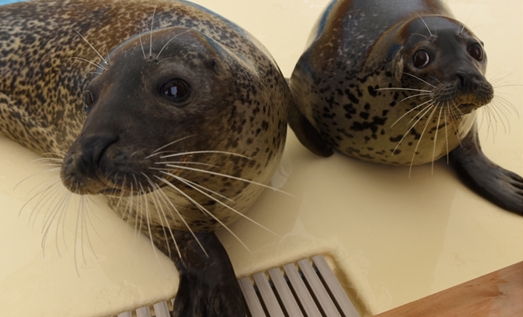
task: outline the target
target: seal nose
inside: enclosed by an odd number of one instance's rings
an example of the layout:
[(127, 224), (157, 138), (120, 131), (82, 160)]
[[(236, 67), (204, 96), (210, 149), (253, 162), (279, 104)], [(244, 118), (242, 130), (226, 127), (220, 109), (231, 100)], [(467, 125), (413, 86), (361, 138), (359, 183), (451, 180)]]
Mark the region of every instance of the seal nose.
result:
[(114, 135), (101, 134), (98, 134), (87, 137), (81, 145), (81, 153), (77, 156), (76, 165), (77, 169), (82, 173), (87, 176), (96, 176), (96, 170), (99, 165), (102, 156), (104, 152), (110, 145), (114, 143), (118, 140), (118, 136)]
[(468, 72), (462, 71), (458, 71), (456, 74), (459, 86), (459, 87), (463, 92), (468, 93), (473, 93), (476, 89), (481, 81), (481, 77), (476, 74)]

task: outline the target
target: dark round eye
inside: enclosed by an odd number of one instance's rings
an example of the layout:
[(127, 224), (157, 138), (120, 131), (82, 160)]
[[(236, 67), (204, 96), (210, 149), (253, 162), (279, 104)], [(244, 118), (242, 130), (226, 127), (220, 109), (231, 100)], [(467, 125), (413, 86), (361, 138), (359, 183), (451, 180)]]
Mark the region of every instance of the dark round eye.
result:
[(413, 58), (413, 62), (415, 67), (418, 68), (422, 68), (428, 65), (430, 61), (430, 57), (428, 53), (426, 51), (422, 50), (418, 50), (414, 55)]
[(86, 91), (85, 94), (84, 106), (84, 110), (87, 112), (91, 107), (94, 104), (95, 100), (94, 96), (90, 91)]
[(175, 102), (182, 102), (186, 100), (189, 96), (191, 92), (191, 88), (187, 82), (181, 79), (172, 79), (160, 86), (160, 93)]
[(482, 48), (479, 44), (475, 43), (471, 45), (470, 45), (467, 50), (470, 55), (471, 56), (478, 61), (482, 61), (484, 57), (484, 52)]

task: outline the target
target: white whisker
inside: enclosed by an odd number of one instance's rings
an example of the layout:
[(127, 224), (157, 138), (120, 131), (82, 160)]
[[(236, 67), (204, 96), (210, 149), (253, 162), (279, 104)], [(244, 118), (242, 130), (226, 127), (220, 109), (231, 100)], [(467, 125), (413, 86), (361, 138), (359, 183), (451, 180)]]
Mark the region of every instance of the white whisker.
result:
[(419, 117), (411, 126), (405, 133), (394, 149), (391, 155), (394, 155), (396, 152), (398, 148), (410, 132), (417, 124), (423, 117), (433, 106), (435, 104), (429, 104), (429, 106), (420, 112)]
[(109, 64), (104, 58), (94, 47), (80, 32), (75, 29), (73, 30), (87, 43), (100, 58), (108, 67), (109, 65)]
[(434, 142), (431, 168), (431, 174), (434, 175), (434, 166), (436, 149), (437, 145), (437, 141), (440, 123), (441, 117), (443, 111), (443, 107), (440, 107), (440, 109), (436, 125), (435, 135), (434, 138)]
[[(428, 126), (437, 108), (437, 106), (433, 104), (430, 109), (428, 110), (433, 109), (429, 116), (426, 120), (426, 123), (420, 135), (420, 137), (418, 141), (414, 150), (410, 166), (409, 171), (409, 179), (411, 176), (411, 174), (414, 161), (416, 155), (420, 144)], [(425, 112), (428, 113), (429, 111)]]
[(71, 58), (80, 60), (88, 63), (94, 66), (103, 70), (104, 71), (108, 70), (104, 67), (98, 64), (88, 60), (84, 58), (78, 57), (71, 57)]
[(226, 204), (212, 196), (204, 192), (195, 186), (192, 185), (190, 181), (187, 180), (170, 173), (163, 172), (163, 173), (176, 179), (185, 184), (209, 198), (221, 205), (237, 214), (247, 220), (262, 228), (280, 238), (282, 237), (276, 233), (265, 226), (264, 226), (253, 219), (238, 211), (232, 207)]
[[(296, 197), (295, 196), (274, 187), (257, 182), (225, 174), (216, 172), (183, 166), (169, 164), (167, 163), (158, 162), (155, 164), (164, 164), (165, 166), (177, 169), (194, 171), (203, 173), (222, 177), (236, 180), (259, 186), (264, 188), (271, 189), (273, 190), (292, 197)], [(156, 168), (152, 168), (150, 169), (154, 169)]]
[[(418, 109), (419, 108), (424, 106), (428, 103), (432, 102), (432, 98), (431, 100), (429, 100), (420, 104), (413, 108), (408, 111), (395, 121), (391, 126), (391, 128), (393, 127), (401, 120), (406, 116), (412, 112)], [(408, 123), (412, 122), (416, 117), (415, 115)]]
[[(205, 249), (199, 240), (196, 236), (194, 232), (175, 206), (174, 205), (168, 198), (163, 191), (159, 191), (165, 199), (172, 208), (178, 215), (179, 217), (193, 237), (195, 239), (206, 256), (206, 257), (210, 257), (209, 256)], [(155, 175), (155, 179), (156, 178), (170, 187), (176, 190), (177, 191), (181, 191), (175, 187), (175, 186), (165, 179), (159, 177)]]
[(148, 159), (151, 157), (159, 154), (158, 152), (163, 149), (174, 144), (182, 141), (195, 136), (197, 135), (190, 135), (176, 140), (169, 143), (165, 145), (160, 147), (154, 151), (153, 151), (151, 155), (148, 156), (144, 159)]
[(149, 58), (152, 58), (152, 52), (153, 34), (153, 26), (155, 15), (158, 6), (158, 2), (155, 6), (152, 16), (151, 20), (150, 33), (150, 38)]
[(250, 160), (254, 160), (253, 159), (244, 155), (239, 154), (231, 152), (223, 151), (189, 151), (191, 152), (187, 152), (172, 154), (161, 156), (162, 159), (167, 158), (190, 155), (197, 154), (222, 154), (240, 157)]
[(158, 61), (158, 60), (160, 56), (163, 51), (171, 41), (180, 36), (184, 34), (190, 32), (188, 31), (184, 31), (174, 36), (166, 42), (159, 52), (156, 57), (157, 63), (159, 63), (162, 61)]
[[(203, 212), (211, 217), (225, 229), (246, 248), (247, 251), (252, 254), (252, 252), (242, 240), (228, 227), (217, 217), (200, 204), (195, 200), (180, 189), (173, 185), (169, 182), (165, 182), (167, 185), (174, 189), (178, 192), (197, 207), (199, 209)], [(163, 181), (163, 179), (159, 178), (157, 179), (159, 179)]]

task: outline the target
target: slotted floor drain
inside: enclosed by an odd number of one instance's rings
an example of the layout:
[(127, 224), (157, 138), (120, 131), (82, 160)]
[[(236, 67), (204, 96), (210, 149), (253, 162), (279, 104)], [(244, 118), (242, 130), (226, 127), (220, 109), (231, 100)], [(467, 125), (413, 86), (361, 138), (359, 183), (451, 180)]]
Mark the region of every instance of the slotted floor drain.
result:
[[(248, 308), (248, 317), (361, 317), (358, 313), (323, 257), (318, 255), (309, 259), (305, 259), (260, 273), (239, 280), (240, 285)], [(167, 302), (162, 302), (150, 307), (143, 307), (131, 312), (126, 312), (118, 315), (118, 317), (170, 317), (169, 306)]]

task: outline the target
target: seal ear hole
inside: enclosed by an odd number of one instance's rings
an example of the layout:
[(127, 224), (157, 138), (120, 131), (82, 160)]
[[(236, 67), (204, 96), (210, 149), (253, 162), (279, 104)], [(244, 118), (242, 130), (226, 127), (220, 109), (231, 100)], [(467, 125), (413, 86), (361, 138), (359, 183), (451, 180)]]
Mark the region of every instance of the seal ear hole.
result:
[(467, 48), (467, 50), (470, 56), (471, 56), (478, 61), (482, 61), (484, 58), (484, 52), (482, 48), (479, 44), (475, 43), (474, 43)]
[(87, 90), (85, 93), (84, 108), (85, 111), (87, 112), (92, 106), (95, 102), (95, 99), (93, 93)]
[(423, 50), (419, 50), (415, 52), (413, 58), (413, 63), (415, 67), (420, 69), (421, 68), (426, 67), (430, 62), (430, 56), (427, 51)]
[(190, 96), (191, 92), (191, 88), (189, 84), (185, 81), (179, 78), (175, 78), (168, 81), (160, 86), (159, 93), (171, 101), (176, 103), (180, 103), (186, 100)]

